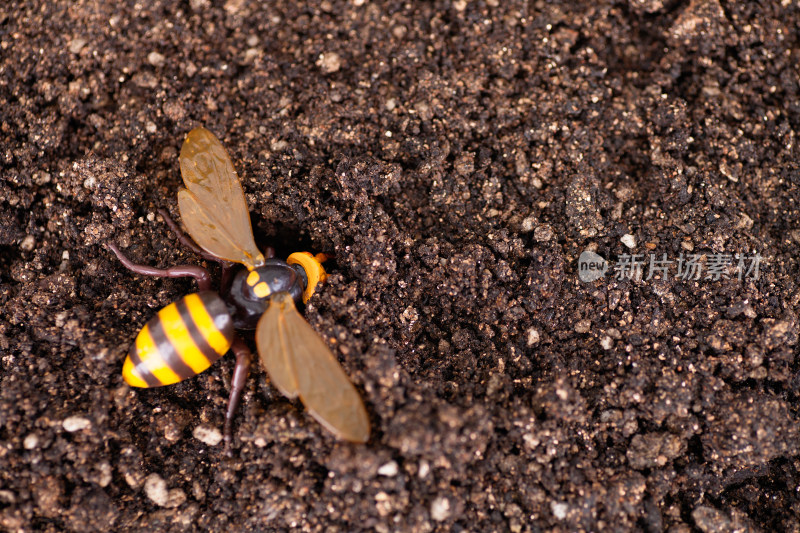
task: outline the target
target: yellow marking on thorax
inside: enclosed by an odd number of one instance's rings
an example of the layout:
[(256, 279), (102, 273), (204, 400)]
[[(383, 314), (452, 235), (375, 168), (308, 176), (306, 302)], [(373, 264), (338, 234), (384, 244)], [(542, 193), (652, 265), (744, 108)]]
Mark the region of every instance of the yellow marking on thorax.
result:
[(185, 297), (185, 301), (192, 318), (198, 329), (204, 336), (210, 347), (220, 355), (226, 354), (231, 344), (217, 328), (208, 312), (198, 294), (191, 294)]
[(157, 346), (153, 340), (149, 329), (149, 325), (145, 325), (136, 338), (136, 350), (143, 364), (146, 365), (152, 375), (164, 385), (177, 383), (182, 380), (172, 369), (168, 367), (159, 352)]
[[(211, 366), (211, 362), (200, 350), (194, 342), (190, 334), (186, 328), (175, 303), (172, 303), (161, 310), (158, 314), (161, 320), (162, 328), (167, 338), (175, 349), (177, 354), (194, 372), (199, 374)], [(184, 318), (191, 321), (191, 316)], [(201, 329), (201, 334), (206, 333)]]
[(250, 286), (252, 287), (256, 285), (260, 279), (260, 278), (259, 274), (255, 271), (251, 271), (246, 279), (246, 283)]
[(123, 365), (122, 374), (125, 382), (134, 387), (147, 388), (148, 386), (146, 382), (139, 376), (129, 356), (127, 356)]
[(255, 295), (260, 298), (264, 298), (269, 295), (271, 291), (268, 284), (262, 281), (256, 285), (253, 289)]

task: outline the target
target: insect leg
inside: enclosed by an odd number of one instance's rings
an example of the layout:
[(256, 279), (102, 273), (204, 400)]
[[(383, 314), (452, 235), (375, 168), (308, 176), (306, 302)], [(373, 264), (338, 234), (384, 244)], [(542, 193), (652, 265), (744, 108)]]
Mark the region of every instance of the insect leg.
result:
[(199, 291), (206, 291), (211, 289), (211, 278), (209, 272), (203, 267), (191, 265), (182, 265), (173, 267), (166, 269), (160, 269), (144, 265), (135, 264), (128, 258), (112, 243), (105, 244), (117, 257), (124, 266), (135, 273), (148, 276), (173, 278), (188, 277), (193, 277), (197, 282)]
[(224, 266), (230, 266), (230, 263), (206, 252), (199, 247), (190, 237), (186, 235), (174, 221), (165, 209), (158, 209), (158, 212), (162, 217), (170, 229), (175, 235), (179, 242), (206, 260), (218, 262)]
[(231, 454), (232, 430), (232, 422), (241, 398), (241, 394), (245, 385), (249, 369), (252, 359), (251, 351), (240, 337), (235, 336), (231, 347), (236, 357), (236, 362), (233, 374), (230, 394), (223, 433), (225, 441), (226, 450), (229, 455)]

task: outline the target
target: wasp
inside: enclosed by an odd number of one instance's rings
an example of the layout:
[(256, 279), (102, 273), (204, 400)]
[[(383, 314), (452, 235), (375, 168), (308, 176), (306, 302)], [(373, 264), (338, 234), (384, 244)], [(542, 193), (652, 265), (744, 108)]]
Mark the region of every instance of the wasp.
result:
[(286, 261), (275, 258), (274, 249), (268, 247), (263, 254), (255, 244), (248, 209), (242, 187), (230, 158), (219, 140), (207, 129), (198, 127), (188, 133), (180, 153), (180, 167), (184, 186), (178, 192), (179, 213), (189, 236), (185, 235), (163, 210), (162, 216), (181, 242), (205, 259), (221, 262), (223, 269), (220, 291), (212, 291), (210, 272), (201, 266), (184, 265), (161, 269), (133, 263), (112, 242), (107, 246), (129, 270), (141, 275), (172, 278), (191, 277), (197, 281), (198, 292), (187, 295), (161, 309), (139, 332), (123, 364), (122, 377), (130, 386), (146, 388), (174, 384), (203, 372), (230, 350), (236, 358), (223, 432), (226, 448), (230, 451), (232, 422), (240, 400), (252, 359), (251, 350), (235, 330), (253, 330), (259, 357), (273, 385), (289, 399), (299, 398), (313, 417), (339, 438), (358, 443), (367, 442), (370, 434), (369, 419), (361, 397), (326, 344), (299, 312), (297, 307), (304, 305), (327, 276), (322, 263), (328, 257), (304, 252), (291, 253)]

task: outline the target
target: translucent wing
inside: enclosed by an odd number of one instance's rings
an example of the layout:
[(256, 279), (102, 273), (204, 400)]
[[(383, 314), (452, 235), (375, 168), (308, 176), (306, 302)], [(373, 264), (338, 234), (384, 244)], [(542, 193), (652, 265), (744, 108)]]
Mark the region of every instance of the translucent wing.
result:
[(281, 306), (277, 301), (281, 295), (277, 294), (272, 298), (266, 311), (259, 320), (256, 332), (256, 339), (259, 356), (273, 384), (283, 395), (293, 399), (298, 396), (298, 386), (292, 367), (291, 359), (285, 329), (285, 320)]
[(256, 334), (256, 340), (260, 357), (273, 383), (282, 393), (291, 398), (299, 396), (308, 410), (320, 423), (339, 437), (354, 442), (365, 442), (369, 439), (370, 429), (368, 416), (360, 396), (328, 347), (299, 313), (289, 293), (279, 293), (272, 297), (269, 308), (259, 321)]
[(189, 132), (180, 153), (181, 172), (186, 189), (181, 189), (178, 194), (179, 208), (183, 222), (192, 238), (208, 253), (226, 260), (241, 263), (251, 268), (262, 264), (264, 259), (254, 243), (250, 218), (242, 188), (230, 158), (218, 139), (207, 129), (200, 127)]

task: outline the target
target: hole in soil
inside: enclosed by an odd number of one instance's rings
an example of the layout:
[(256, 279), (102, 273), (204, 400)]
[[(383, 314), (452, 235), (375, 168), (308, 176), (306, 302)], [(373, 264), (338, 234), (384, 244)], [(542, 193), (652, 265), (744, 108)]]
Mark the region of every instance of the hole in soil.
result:
[(21, 257), (21, 253), (18, 246), (8, 245), (0, 245), (0, 281), (8, 281), (8, 278), (2, 274), (5, 273), (9, 273), (11, 265), (18, 261)]
[[(251, 214), (252, 225), (257, 246), (262, 251), (270, 245), (275, 249), (276, 258), (284, 260), (292, 253), (302, 251), (307, 251), (313, 254), (322, 253), (332, 254), (333, 251), (329, 244), (315, 241), (309, 237), (308, 233), (297, 226), (292, 224), (268, 224), (256, 215)], [(331, 258), (325, 264), (325, 268), (330, 272), (335, 265), (335, 258)]]

